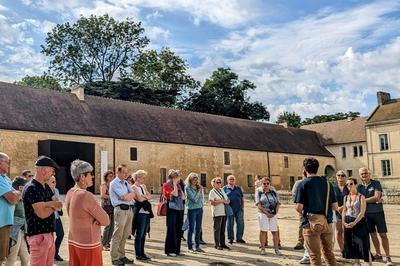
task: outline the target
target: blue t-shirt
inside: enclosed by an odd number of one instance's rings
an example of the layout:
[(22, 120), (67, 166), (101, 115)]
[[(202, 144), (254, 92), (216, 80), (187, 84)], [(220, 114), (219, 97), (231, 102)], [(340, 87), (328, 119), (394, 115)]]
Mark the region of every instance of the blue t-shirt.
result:
[[(348, 190), (347, 186), (344, 186), (343, 191), (340, 190), (339, 185), (338, 187), (337, 185), (333, 187), (334, 189), (335, 194), (337, 202), (338, 202), (338, 206), (341, 207), (343, 205), (344, 201), (344, 197), (348, 195), (349, 194), (349, 190)], [(337, 212), (336, 211), (337, 218), (340, 219), (341, 219), (341, 213)]]
[[(371, 179), (369, 184), (367, 186), (363, 184), (360, 184), (357, 188), (358, 192), (363, 195), (364, 195), (366, 199), (375, 195), (375, 191), (377, 191), (382, 192), (382, 188), (380, 182), (376, 180)], [(383, 212), (383, 204), (381, 203), (367, 203), (366, 209), (366, 213), (376, 213)]]
[(14, 213), (15, 205), (10, 204), (4, 197), (4, 195), (8, 192), (16, 190), (12, 188), (12, 182), (8, 177), (4, 175), (0, 175), (0, 224), (0, 228), (8, 225), (12, 225), (14, 222)]
[[(307, 213), (316, 214), (321, 214), (325, 215), (326, 211), (326, 207), (327, 187), (327, 180), (325, 177), (317, 176), (313, 176), (302, 180), (298, 186), (294, 202), (303, 204), (303, 218), (302, 225), (305, 226), (308, 224)], [(335, 192), (334, 194), (333, 186), (329, 183), (330, 194), (329, 196), (327, 222), (332, 224), (332, 219), (333, 215), (332, 210), (332, 204), (337, 202)]]
[(239, 211), (243, 209), (242, 203), (243, 195), (241, 188), (235, 185), (233, 189), (227, 186), (227, 185), (223, 187), (223, 189), (225, 193), (228, 197), (230, 201), (229, 205), (231, 206), (234, 212), (235, 212)]

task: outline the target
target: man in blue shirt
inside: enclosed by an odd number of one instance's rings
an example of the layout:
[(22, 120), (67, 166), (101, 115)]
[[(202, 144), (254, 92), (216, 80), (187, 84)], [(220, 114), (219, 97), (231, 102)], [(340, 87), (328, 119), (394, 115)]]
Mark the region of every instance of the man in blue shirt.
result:
[(375, 260), (382, 260), (382, 257), (380, 248), (380, 244), (377, 236), (377, 232), (379, 233), (386, 256), (387, 266), (394, 265), (390, 256), (389, 241), (387, 235), (387, 229), (381, 196), (382, 196), (382, 188), (380, 182), (376, 180), (370, 179), (370, 171), (366, 168), (360, 168), (359, 173), (362, 183), (357, 187), (360, 194), (364, 195), (367, 203), (365, 214), (366, 219), (371, 238), (377, 254), (374, 257)]
[(116, 172), (116, 176), (110, 184), (109, 191), (111, 202), (114, 208), (114, 229), (111, 242), (111, 247), (110, 251), (111, 255), (112, 265), (118, 265), (133, 264), (133, 260), (128, 259), (125, 255), (125, 246), (126, 240), (131, 233), (132, 228), (133, 214), (132, 208), (134, 204), (135, 193), (126, 180), (128, 173), (127, 165), (119, 165)]
[[(333, 229), (331, 225), (333, 220), (332, 210), (337, 210), (338, 208), (335, 193), (334, 195), (333, 186), (329, 183), (325, 177), (317, 176), (319, 166), (319, 162), (314, 158), (306, 158), (303, 162), (304, 171), (307, 178), (300, 182), (297, 189), (294, 202), (296, 203), (296, 211), (302, 215), (303, 220), (302, 224), (303, 230), (304, 242), (309, 253), (311, 265), (322, 265), (321, 256), (321, 246), (325, 258), (326, 264), (331, 266), (336, 264), (335, 257), (333, 251)], [(308, 218), (314, 215), (324, 215), (328, 225), (322, 231), (316, 232), (311, 229)], [(326, 204), (328, 198), (328, 209), (326, 209)]]
[(233, 211), (233, 215), (227, 217), (227, 227), (229, 243), (232, 244), (234, 240), (234, 223), (236, 220), (236, 243), (247, 243), (243, 239), (244, 228), (243, 207), (244, 206), (243, 199), (243, 195), (242, 191), (240, 187), (235, 185), (235, 177), (232, 175), (228, 175), (227, 180), (228, 184), (223, 187), (224, 192), (226, 193), (230, 201), (229, 205), (230, 205)]
[(14, 205), (18, 203), (21, 196), (20, 192), (12, 188), (12, 182), (6, 175), (9, 169), (9, 158), (7, 154), (0, 152), (0, 215), (0, 265), (2, 265), (3, 260), (7, 257), (8, 253), (10, 237), (9, 239), (10, 227), (14, 222)]

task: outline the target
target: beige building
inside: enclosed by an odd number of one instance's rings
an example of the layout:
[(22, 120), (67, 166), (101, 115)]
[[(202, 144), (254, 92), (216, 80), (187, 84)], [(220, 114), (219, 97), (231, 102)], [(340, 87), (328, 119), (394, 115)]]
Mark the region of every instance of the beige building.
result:
[[(378, 105), (373, 112), (368, 118), (366, 122), (366, 133), (368, 145), (368, 166), (372, 171), (374, 178), (380, 178), (384, 181), (388, 181), (400, 178), (400, 99), (391, 99), (390, 94), (383, 92), (378, 92)], [(397, 181), (397, 188), (400, 185)]]
[(358, 178), (358, 169), (362, 167), (367, 167), (368, 163), (367, 144), (365, 128), (366, 118), (360, 117), (362, 118), (348, 119), (308, 125), (301, 126), (301, 128), (314, 131), (318, 133), (323, 144), (335, 158), (336, 169), (330, 169), (332, 170), (328, 175), (332, 176), (336, 170), (344, 170), (347, 174), (350, 177), (354, 175)]
[(126, 164), (131, 172), (141, 168), (149, 172), (147, 185), (154, 192), (158, 192), (170, 168), (180, 169), (185, 177), (191, 171), (201, 173), (201, 183), (210, 189), (210, 180), (216, 176), (226, 177), (230, 174), (237, 176), (237, 182), (246, 191), (253, 191), (254, 177), (258, 175), (270, 176), (275, 187), (283, 189), (290, 189), (294, 182), (301, 176), (303, 159), (307, 156), (317, 157), (320, 162), (320, 175), (335, 167), (335, 160), (331, 153), (321, 144), (316, 133), (308, 130), (281, 127), (277, 125), (220, 116), (177, 110), (93, 96), (85, 95), (82, 89), (69, 93), (26, 87), (0, 82), (0, 100), (2, 104), (0, 115), (0, 150), (11, 156), (10, 177), (18, 176), (23, 169), (33, 169), (34, 162), (38, 155), (49, 155), (62, 167), (55, 173), (61, 193), (65, 193), (73, 184), (69, 171), (71, 161), (78, 158), (92, 163), (94, 167), (95, 183), (91, 191), (98, 192), (102, 174), (107, 170), (114, 169), (119, 164)]

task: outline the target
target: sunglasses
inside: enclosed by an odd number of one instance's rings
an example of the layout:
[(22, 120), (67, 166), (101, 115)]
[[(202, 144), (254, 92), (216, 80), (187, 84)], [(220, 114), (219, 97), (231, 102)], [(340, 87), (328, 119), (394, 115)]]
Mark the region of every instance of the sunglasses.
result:
[(271, 183), (267, 182), (265, 183), (262, 184), (264, 185), (269, 185)]
[(223, 182), (220, 181), (218, 181), (214, 183), (218, 184), (221, 184)]
[(353, 183), (349, 183), (345, 185), (349, 186), (353, 186), (355, 184)]

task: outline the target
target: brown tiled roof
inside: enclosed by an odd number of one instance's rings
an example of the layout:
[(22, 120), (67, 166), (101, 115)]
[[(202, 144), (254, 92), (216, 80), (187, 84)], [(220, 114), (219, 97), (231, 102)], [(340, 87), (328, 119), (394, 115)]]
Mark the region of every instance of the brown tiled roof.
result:
[(386, 121), (391, 120), (400, 119), (400, 99), (394, 99), (389, 102), (383, 105), (378, 106), (372, 114), (371, 114), (369, 118), (368, 116), (367, 123), (373, 123)]
[(332, 156), (320, 143), (317, 135), (311, 131), (291, 128), (287, 129), (277, 125), (207, 114), (165, 108), (137, 103), (86, 95), (84, 101), (79, 101), (77, 97), (70, 93), (53, 91), (46, 89), (38, 89), (0, 82), (0, 98), (2, 110), (0, 114), (0, 128), (8, 129), (94, 136), (112, 138), (149, 141), (229, 148), (259, 151), (265, 151), (325, 156)]
[(315, 124), (305, 125), (300, 128), (304, 129), (311, 130), (316, 132), (320, 134), (322, 140), (325, 145), (340, 144), (356, 142), (361, 142), (366, 141), (366, 133), (365, 128), (366, 118), (362, 117), (350, 121), (346, 119), (342, 120), (328, 122)]

